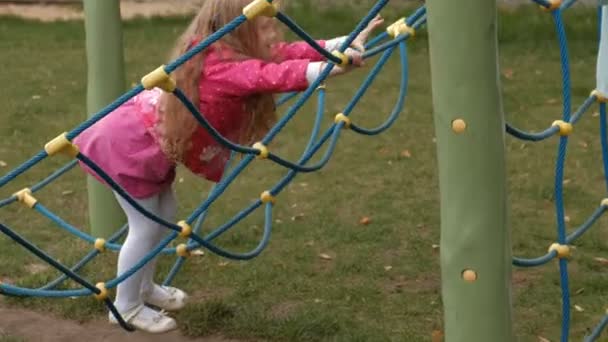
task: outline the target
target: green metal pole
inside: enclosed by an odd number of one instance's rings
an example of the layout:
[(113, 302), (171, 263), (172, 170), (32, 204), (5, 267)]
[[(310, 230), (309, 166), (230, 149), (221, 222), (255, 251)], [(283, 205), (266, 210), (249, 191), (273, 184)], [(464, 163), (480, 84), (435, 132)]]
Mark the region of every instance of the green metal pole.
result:
[(497, 56), (497, 6), (495, 0), (428, 0), (428, 25), (435, 127), (437, 139), (441, 208), (441, 255), (442, 291), (446, 342), (514, 342), (512, 327), (511, 288), (511, 242), (507, 215), (505, 153), (505, 131)]
[[(88, 73), (87, 110), (90, 116), (109, 104), (123, 93), (125, 89), (123, 42), (119, 0), (84, 0), (84, 4)], [(87, 178), (90, 223), (92, 234), (97, 237), (107, 237), (121, 227), (126, 220), (111, 190), (91, 177)]]

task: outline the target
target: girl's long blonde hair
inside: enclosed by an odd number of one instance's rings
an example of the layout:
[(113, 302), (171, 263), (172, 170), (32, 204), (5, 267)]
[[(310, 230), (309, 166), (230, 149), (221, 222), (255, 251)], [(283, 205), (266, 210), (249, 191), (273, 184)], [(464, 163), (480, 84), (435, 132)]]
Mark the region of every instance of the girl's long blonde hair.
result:
[[(163, 151), (175, 162), (183, 161), (184, 156), (190, 147), (191, 137), (199, 124), (191, 113), (173, 94), (163, 93), (160, 100), (160, 113)], [(171, 61), (182, 55), (198, 40), (204, 39), (227, 24), (242, 13), (243, 7), (249, 4), (252, 0), (205, 0), (200, 11), (179, 39), (171, 54)], [(218, 48), (225, 46), (234, 51), (241, 58), (252, 58), (270, 60), (271, 56), (270, 47), (262, 42), (260, 31), (261, 19), (253, 19), (241, 24), (236, 30), (225, 36), (219, 43)], [(238, 138), (238, 143), (249, 145), (263, 137), (276, 121), (276, 114), (274, 98), (272, 94), (257, 94), (247, 99), (247, 110), (251, 117)], [(199, 106), (199, 84), (205, 55), (203, 51), (175, 70), (173, 74), (178, 86), (192, 102), (195, 106)]]

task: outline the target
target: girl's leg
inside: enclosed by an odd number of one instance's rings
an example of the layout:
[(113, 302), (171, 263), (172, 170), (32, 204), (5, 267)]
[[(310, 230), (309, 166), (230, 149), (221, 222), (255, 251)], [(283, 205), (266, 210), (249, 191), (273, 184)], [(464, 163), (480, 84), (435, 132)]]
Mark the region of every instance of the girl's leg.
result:
[[(175, 223), (177, 210), (177, 205), (173, 191), (170, 187), (159, 195), (159, 216), (169, 222)], [(141, 293), (148, 293), (154, 290), (154, 276), (158, 257), (154, 259), (142, 269), (143, 275), (142, 286)], [(162, 235), (161, 240), (167, 236), (170, 232), (168, 228), (162, 227), (164, 231)]]
[[(119, 254), (117, 272), (119, 276), (130, 269), (143, 258), (159, 243), (163, 236), (164, 230), (160, 225), (144, 216), (119, 195), (115, 196), (126, 214), (129, 226), (129, 231), (124, 244)], [(143, 304), (141, 293), (142, 283), (144, 275), (143, 269), (140, 269), (125, 281), (118, 285), (115, 305), (119, 312), (127, 312)], [(160, 212), (160, 196), (157, 195), (152, 197), (137, 201), (142, 207), (149, 211), (158, 215)]]
[[(187, 294), (180, 290), (172, 287), (161, 286), (154, 283), (154, 278), (158, 257), (143, 268), (144, 275), (142, 281), (142, 295), (144, 302), (161, 308), (170, 311), (178, 310), (184, 307), (186, 303)], [(159, 194), (159, 215), (169, 222), (175, 222), (177, 209), (177, 205), (173, 190), (170, 188)], [(169, 230), (165, 228), (164, 237), (169, 234)]]

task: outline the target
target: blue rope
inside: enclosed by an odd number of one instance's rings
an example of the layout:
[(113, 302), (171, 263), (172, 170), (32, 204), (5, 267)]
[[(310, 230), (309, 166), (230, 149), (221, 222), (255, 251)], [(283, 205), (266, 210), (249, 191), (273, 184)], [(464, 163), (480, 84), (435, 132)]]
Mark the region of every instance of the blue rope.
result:
[[(560, 140), (557, 159), (555, 177), (555, 201), (557, 220), (558, 243), (562, 244), (566, 244), (566, 235), (565, 218), (563, 198), (563, 174), (568, 140), (568, 136), (562, 136)], [(561, 10), (558, 9), (552, 12), (558, 34), (562, 71), (563, 109), (563, 120), (567, 122), (570, 120), (570, 86), (569, 63), (567, 52), (567, 43)], [(568, 342), (570, 323), (570, 300), (568, 280), (567, 263), (567, 259), (559, 259), (560, 277), (560, 281), (562, 292), (562, 328), (561, 341)]]

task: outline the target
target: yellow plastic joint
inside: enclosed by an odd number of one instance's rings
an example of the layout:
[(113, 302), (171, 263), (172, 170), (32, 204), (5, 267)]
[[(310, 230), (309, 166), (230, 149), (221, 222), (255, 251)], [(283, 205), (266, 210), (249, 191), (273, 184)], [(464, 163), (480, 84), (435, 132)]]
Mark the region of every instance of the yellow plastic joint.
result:
[(560, 136), (566, 136), (570, 135), (573, 129), (573, 125), (570, 123), (565, 122), (561, 120), (557, 120), (553, 122), (552, 126), (558, 126), (559, 128), (559, 132)]
[(264, 191), (260, 196), (262, 203), (267, 204), (265, 203), (270, 203), (275, 204), (276, 202), (276, 198), (268, 191)]
[(105, 283), (99, 283), (95, 285), (101, 292), (98, 294), (94, 294), (94, 296), (97, 300), (102, 301), (103, 301), (108, 298), (108, 291)]
[(176, 88), (176, 83), (174, 79), (165, 71), (165, 65), (162, 65), (142, 78), (141, 83), (145, 89), (150, 90), (156, 87), (160, 88), (166, 92), (173, 92)]
[(79, 152), (79, 148), (67, 139), (67, 133), (63, 133), (46, 144), (44, 148), (46, 152), (49, 156), (53, 156), (59, 153), (63, 153), (73, 158), (77, 156)]
[(351, 119), (342, 113), (338, 113), (335, 117), (334, 122), (337, 124), (341, 122), (343, 122), (345, 128), (350, 128), (351, 124)]
[(548, 250), (549, 252), (556, 251), (557, 253), (558, 258), (562, 259), (570, 257), (570, 247), (567, 245), (562, 245), (558, 243), (553, 243)]
[(248, 20), (254, 19), (259, 16), (271, 17), (275, 17), (278, 12), (277, 6), (267, 0), (255, 0), (252, 2), (243, 9), (243, 13)]
[(332, 56), (333, 55), (341, 60), (340, 64), (337, 65), (344, 67), (349, 65), (350, 63), (349, 57), (343, 53), (340, 52), (336, 50), (332, 52)]
[(191, 255), (190, 250), (189, 252), (186, 244), (181, 244), (176, 247), (176, 254), (181, 257), (186, 258), (190, 257)]
[(326, 90), (327, 86), (326, 88), (326, 84), (322, 83), (324, 84), (319, 85), (316, 89), (317, 90)]
[(97, 238), (99, 239), (96, 239), (94, 244), (94, 248), (100, 252), (105, 252), (106, 240), (102, 238)]
[(405, 35), (407, 33), (412, 37), (416, 36), (415, 35), (415, 29), (406, 24), (406, 19), (404, 18), (399, 19), (399, 20), (387, 27), (387, 33), (393, 38), (395, 38), (401, 35)]
[(608, 198), (606, 198), (601, 201), (601, 206), (607, 208), (608, 208)]
[(185, 221), (181, 221), (176, 224), (182, 228), (182, 229), (179, 235), (179, 236), (183, 238), (187, 238), (191, 236), (193, 231), (192, 227)]
[(562, 0), (548, 0), (548, 1), (550, 4), (549, 8), (541, 5), (540, 7), (545, 11), (553, 11), (557, 9), (561, 6), (562, 2)]
[(36, 204), (39, 201), (34, 197), (32, 196), (32, 192), (28, 187), (17, 192), (13, 195), (17, 198), (17, 200), (29, 208), (33, 208)]
[(593, 90), (591, 93), (591, 96), (593, 96), (596, 98), (597, 102), (603, 103), (607, 103), (608, 102), (608, 98), (602, 94), (602, 93), (597, 90)]
[(267, 147), (268, 146), (266, 146), (260, 142), (258, 142), (253, 145), (253, 148), (260, 151), (259, 152), (258, 158), (261, 159), (267, 159), (269, 155), (269, 151)]

